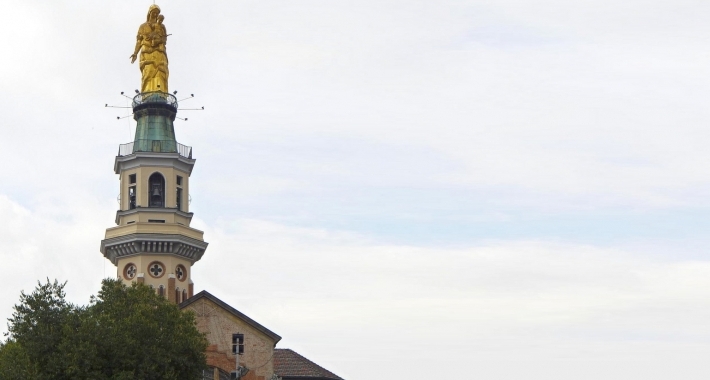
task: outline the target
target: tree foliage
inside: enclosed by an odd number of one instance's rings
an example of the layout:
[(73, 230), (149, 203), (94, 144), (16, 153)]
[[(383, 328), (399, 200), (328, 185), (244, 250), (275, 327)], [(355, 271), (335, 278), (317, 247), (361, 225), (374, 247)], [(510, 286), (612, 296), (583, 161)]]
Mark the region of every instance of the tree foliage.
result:
[(29, 295), (23, 292), (8, 325), (8, 339), (0, 347), (0, 380), (13, 379), (176, 379), (197, 379), (205, 366), (205, 350), (207, 343), (203, 335), (196, 329), (194, 317), (191, 313), (181, 312), (176, 306), (143, 285), (127, 287), (117, 280), (104, 280), (100, 291), (85, 308), (73, 305), (65, 301), (64, 285), (57, 282), (41, 284)]

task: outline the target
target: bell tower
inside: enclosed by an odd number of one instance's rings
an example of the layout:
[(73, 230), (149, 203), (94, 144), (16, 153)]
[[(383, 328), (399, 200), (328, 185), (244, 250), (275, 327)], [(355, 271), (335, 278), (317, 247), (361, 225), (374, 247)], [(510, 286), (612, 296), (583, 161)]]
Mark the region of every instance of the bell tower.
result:
[(162, 88), (167, 88), (167, 56), (165, 52), (166, 34), (159, 8), (153, 4), (149, 10), (147, 21), (139, 29), (136, 51), (132, 57), (134, 61), (139, 51), (144, 92), (138, 92), (132, 101), (133, 117), (137, 123), (134, 141), (120, 146), (114, 165), (114, 172), (119, 175), (120, 187), (120, 206), (115, 219), (116, 226), (107, 229), (100, 248), (104, 256), (117, 266), (117, 275), (128, 285), (133, 282), (144, 283), (173, 302), (180, 303), (193, 295), (193, 284), (191, 280), (191, 268), (194, 263), (201, 259), (208, 245), (203, 239), (203, 232), (189, 226), (193, 215), (189, 210), (190, 178), (195, 162), (192, 156), (192, 148), (181, 144), (176, 141), (173, 123), (178, 109), (178, 102), (175, 96), (161, 90), (161, 85), (146, 88), (145, 83), (163, 83)]

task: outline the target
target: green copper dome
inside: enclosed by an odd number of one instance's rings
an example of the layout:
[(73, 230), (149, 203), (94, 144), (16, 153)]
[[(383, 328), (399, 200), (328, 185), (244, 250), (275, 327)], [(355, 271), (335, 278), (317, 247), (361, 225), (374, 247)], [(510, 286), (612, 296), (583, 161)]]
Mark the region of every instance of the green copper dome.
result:
[(177, 152), (177, 145), (173, 123), (175, 119), (177, 111), (177, 99), (172, 95), (161, 92), (152, 92), (148, 93), (141, 93), (134, 97), (133, 102), (134, 119), (137, 123), (134, 143), (133, 152), (162, 152), (173, 153)]

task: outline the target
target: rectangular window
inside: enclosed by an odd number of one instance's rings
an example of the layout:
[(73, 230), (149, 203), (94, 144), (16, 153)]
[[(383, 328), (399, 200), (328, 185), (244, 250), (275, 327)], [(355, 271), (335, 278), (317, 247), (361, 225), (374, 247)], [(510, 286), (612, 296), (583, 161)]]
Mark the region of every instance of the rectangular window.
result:
[(182, 178), (183, 180), (182, 176), (177, 176), (177, 177), (176, 181), (178, 186), (182, 186)]
[(159, 220), (153, 219), (149, 219), (148, 222), (151, 223), (165, 223), (165, 220)]
[(182, 190), (181, 188), (177, 188), (176, 197), (176, 206), (178, 210), (182, 211)]
[(135, 209), (136, 207), (136, 186), (130, 186), (128, 190), (129, 205), (129, 209)]
[(234, 355), (238, 354), (240, 355), (244, 354), (244, 334), (238, 333), (236, 334), (232, 334), (232, 352)]
[(130, 174), (129, 177), (129, 184), (135, 184), (136, 182), (136, 174)]

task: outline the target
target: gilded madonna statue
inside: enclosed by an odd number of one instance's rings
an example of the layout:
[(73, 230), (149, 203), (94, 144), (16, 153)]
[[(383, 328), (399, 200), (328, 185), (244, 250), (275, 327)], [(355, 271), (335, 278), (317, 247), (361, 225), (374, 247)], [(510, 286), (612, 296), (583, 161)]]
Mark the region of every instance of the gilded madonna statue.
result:
[(130, 57), (133, 64), (140, 53), (139, 66), (142, 74), (141, 87), (141, 92), (168, 92), (168, 79), (169, 75), (168, 64), (168, 60), (166, 52), (166, 44), (168, 35), (163, 24), (164, 16), (160, 14), (160, 8), (154, 4), (149, 7), (147, 17), (147, 21), (140, 26), (137, 35), (137, 39), (134, 52)]

